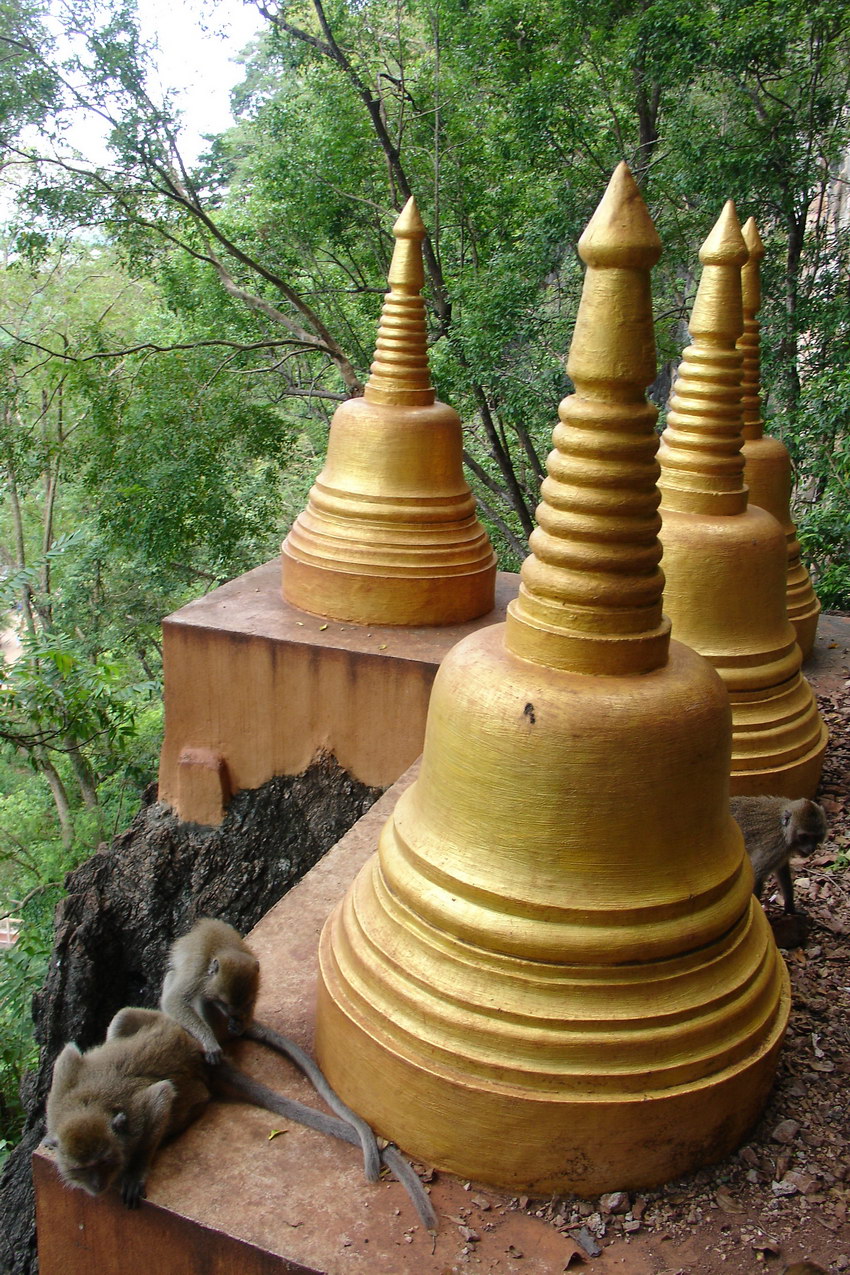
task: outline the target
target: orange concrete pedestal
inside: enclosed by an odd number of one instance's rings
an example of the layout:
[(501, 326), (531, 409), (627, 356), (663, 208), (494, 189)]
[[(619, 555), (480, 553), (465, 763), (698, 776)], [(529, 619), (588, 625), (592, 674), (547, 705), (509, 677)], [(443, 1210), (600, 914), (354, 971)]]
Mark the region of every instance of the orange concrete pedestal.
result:
[(159, 797), (184, 820), (219, 825), (232, 793), (258, 787), (274, 776), (301, 774), (321, 751), (330, 753), (357, 781), (382, 788), (394, 782), (421, 752), (432, 681), (447, 650), (472, 631), (503, 620), (508, 602), (516, 595), (519, 577), (504, 572), (497, 576), (495, 610), (477, 620), (454, 625), (403, 628), (346, 624), (300, 611), (283, 600), (280, 590), (280, 561), (275, 559), (180, 609), (163, 621), (165, 735), (160, 762)]

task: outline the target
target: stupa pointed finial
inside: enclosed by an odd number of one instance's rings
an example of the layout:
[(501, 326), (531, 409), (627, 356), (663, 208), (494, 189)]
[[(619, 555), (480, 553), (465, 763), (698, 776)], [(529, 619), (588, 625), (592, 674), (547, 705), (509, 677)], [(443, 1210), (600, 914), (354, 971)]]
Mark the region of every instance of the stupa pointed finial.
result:
[(692, 342), (686, 349), (672, 390), (666, 428), (662, 436), (660, 454), (662, 469), (661, 486), (664, 507), (696, 513), (733, 514), (747, 508), (747, 491), (744, 480), (741, 390), (742, 352), (736, 345), (743, 331), (741, 271), (749, 256), (733, 202), (729, 199), (699, 253), (703, 268), (689, 325)]
[(738, 342), (738, 347), (743, 354), (742, 393), (743, 434), (745, 440), (761, 439), (763, 435), (764, 423), (761, 414), (760, 383), (760, 326), (756, 317), (761, 304), (760, 264), (765, 252), (754, 218), (750, 217), (743, 228), (742, 233), (750, 255), (742, 270), (743, 333)]
[(692, 338), (705, 335), (714, 341), (737, 340), (743, 329), (743, 319), (740, 272), (749, 255), (736, 212), (734, 201), (730, 199), (726, 203), (717, 221), (700, 249), (699, 258), (704, 266), (689, 325)]
[(388, 274), (390, 290), (385, 296), (374, 358), (363, 396), (371, 402), (399, 405), (427, 405), (435, 402), (435, 392), (431, 384), (428, 362), (425, 306), (420, 294), (424, 283), (422, 244), (426, 234), (415, 200), (411, 196), (392, 228), (396, 243)]
[(663, 576), (659, 566), (660, 557), (655, 423), (656, 409), (646, 401), (645, 388), (655, 377), (656, 365), (649, 271), (660, 255), (661, 244), (630, 170), (621, 162), (579, 243), (579, 252), (588, 265), (567, 367), (577, 391), (561, 403), (537, 517), (539, 525), (530, 538), (531, 555), (524, 563), (519, 597), (508, 612), (507, 647), (525, 658), (578, 672), (638, 672), (663, 665), (668, 657), (669, 625), (662, 615)]

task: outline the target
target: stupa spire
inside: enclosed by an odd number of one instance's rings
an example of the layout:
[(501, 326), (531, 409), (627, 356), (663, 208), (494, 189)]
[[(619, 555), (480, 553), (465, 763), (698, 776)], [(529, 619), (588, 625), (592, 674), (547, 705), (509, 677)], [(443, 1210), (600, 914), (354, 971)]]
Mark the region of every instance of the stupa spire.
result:
[(371, 372), (363, 396), (372, 403), (429, 404), (435, 402), (435, 393), (430, 380), (427, 349), (427, 333), (425, 307), (421, 295), (424, 279), (421, 245), (427, 233), (412, 195), (392, 228), (396, 241), (388, 276), (390, 290), (385, 297)]
[(561, 404), (537, 514), (538, 526), (530, 537), (531, 555), (522, 566), (520, 594), (510, 611), (506, 642), (514, 653), (560, 668), (599, 673), (640, 672), (666, 663), (670, 628), (662, 613), (663, 575), (660, 568), (656, 410), (645, 398), (645, 389), (655, 376), (656, 364), (649, 271), (660, 255), (661, 244), (628, 166), (621, 162), (578, 245), (587, 269), (567, 368), (577, 391)]
[(733, 202), (729, 200), (699, 253), (703, 269), (689, 325), (692, 342), (685, 350), (671, 396), (666, 428), (661, 442), (662, 482), (665, 507), (696, 513), (731, 514), (746, 510), (747, 493), (743, 478), (741, 384), (742, 355), (736, 344), (742, 332), (741, 268), (749, 257)]

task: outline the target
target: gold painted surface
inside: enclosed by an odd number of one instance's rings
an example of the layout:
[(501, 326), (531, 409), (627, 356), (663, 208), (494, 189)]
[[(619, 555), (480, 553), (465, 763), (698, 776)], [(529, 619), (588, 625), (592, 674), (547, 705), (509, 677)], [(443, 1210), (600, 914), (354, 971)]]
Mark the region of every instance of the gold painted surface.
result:
[(649, 271), (660, 255), (661, 244), (635, 184), (618, 168), (607, 200), (603, 200), (580, 239), (579, 252), (588, 265), (567, 369), (578, 391), (561, 403), (537, 514), (538, 525), (530, 537), (531, 554), (522, 565), (519, 599), (509, 607), (506, 641), (511, 650), (529, 660), (584, 672), (639, 672), (662, 666), (666, 662), (670, 627), (662, 612), (663, 575), (660, 568), (656, 410), (645, 400), (645, 387), (654, 377), (655, 361)]
[(786, 537), (787, 551), (786, 601), (788, 618), (794, 627), (804, 661), (812, 652), (821, 606), (801, 557), (801, 549), (790, 511), (792, 484), (792, 466), (788, 450), (780, 440), (766, 435), (761, 414), (760, 381), (760, 326), (756, 317), (761, 303), (760, 263), (764, 255), (764, 247), (752, 216), (745, 224), (742, 232), (749, 251), (749, 258), (742, 270), (744, 330), (737, 347), (743, 352), (742, 395), (745, 474), (750, 503), (765, 509), (781, 523)]
[[(787, 610), (788, 548), (786, 533), (772, 512), (749, 501), (745, 480), (742, 430), (745, 410), (750, 431), (760, 429), (758, 382), (757, 282), (758, 246), (753, 236), (754, 264), (748, 267), (749, 250), (730, 200), (700, 252), (703, 269), (690, 326), (692, 344), (684, 351), (659, 452), (666, 609), (677, 636), (711, 661), (729, 689), (732, 711), (731, 789), (735, 795), (778, 793), (793, 797), (815, 795), (828, 736), (809, 685), (801, 675), (802, 654)], [(754, 439), (748, 446), (768, 448), (774, 440)]]
[(506, 621), (460, 641), (443, 661), (432, 691), (420, 777), (399, 799), (373, 856), (322, 931), (316, 1046), (333, 1087), (382, 1133), (420, 1160), (509, 1189), (582, 1192), (654, 1185), (726, 1154), (756, 1120), (769, 1088), (788, 1015), (787, 975), (752, 889), (752, 874), (729, 805), (730, 709), (724, 684), (709, 663), (670, 636), (661, 611), (654, 422), (642, 390), (655, 374), (648, 275), (660, 245), (630, 173), (621, 164), (579, 247), (588, 267), (569, 365), (577, 393), (562, 406), (522, 590)]
[(426, 231), (412, 198), (393, 227), (396, 241), (371, 372), (363, 397), (343, 403), (333, 417), (325, 465), (282, 546), (282, 591), (288, 602), (306, 611), (363, 624), (418, 625), (460, 623), (487, 613), (494, 605), (496, 561), (487, 536), (475, 513), (475, 501), (462, 472), (462, 423), (453, 409), (437, 401), (429, 375), (421, 245)]

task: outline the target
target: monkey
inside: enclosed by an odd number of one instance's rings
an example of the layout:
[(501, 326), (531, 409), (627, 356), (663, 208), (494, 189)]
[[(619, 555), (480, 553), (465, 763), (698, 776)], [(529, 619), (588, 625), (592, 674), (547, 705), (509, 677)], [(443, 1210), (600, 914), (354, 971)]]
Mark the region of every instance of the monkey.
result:
[(252, 1019), (259, 986), (259, 964), (237, 931), (226, 922), (203, 917), (171, 947), (160, 1003), (161, 1010), (175, 1019), (201, 1043), (208, 1063), (218, 1064), (222, 1057), (219, 1038), (225, 1035), (224, 1028), (234, 1035), (243, 1035), (289, 1058), (307, 1077), (331, 1109), (357, 1131), (363, 1151), (365, 1176), (370, 1181), (377, 1181), (380, 1175), (381, 1157), (374, 1134), (369, 1125), (343, 1102), (332, 1088), (313, 1059), (294, 1042)]
[[(183, 1131), (203, 1110), (214, 1093), (241, 1099), (356, 1146), (361, 1142), (358, 1133), (345, 1121), (278, 1094), (226, 1063), (209, 1064), (199, 1043), (173, 1019), (156, 1009), (124, 1008), (111, 1020), (104, 1043), (83, 1053), (70, 1042), (57, 1057), (47, 1104), (47, 1134), (44, 1145), (56, 1149), (57, 1168), (65, 1184), (96, 1196), (117, 1184), (124, 1204), (131, 1209), (139, 1206), (154, 1157), (163, 1141)], [(432, 1204), (415, 1172), (396, 1148), (389, 1145), (378, 1155), (406, 1189), (426, 1228), (435, 1232), (438, 1224)]]
[(783, 1275), (828, 1275), (823, 1267), (807, 1260), (792, 1264), (785, 1268)]
[(171, 1019), (151, 1011), (124, 1009), (111, 1020), (105, 1042), (83, 1054), (74, 1043), (67, 1044), (57, 1058), (47, 1102), (47, 1145), (56, 1148), (58, 1170), (66, 1185), (80, 1187), (91, 1195), (98, 1195), (114, 1184), (118, 1184), (123, 1202), (130, 1209), (138, 1206), (153, 1159), (163, 1139), (181, 1132), (204, 1108), (210, 1096), (203, 1056), (193, 1038)]
[(789, 858), (796, 854), (807, 857), (820, 843), (827, 833), (826, 817), (822, 806), (808, 799), (789, 800), (778, 796), (753, 796), (731, 798), (731, 812), (741, 828), (755, 878), (754, 893), (760, 900), (765, 880), (771, 873), (775, 874), (783, 897), (785, 914), (796, 913)]
[(252, 1018), (259, 986), (259, 962), (233, 927), (219, 920), (202, 917), (171, 949), (160, 1001), (160, 1009), (174, 1019), (203, 1045), (206, 1062), (215, 1065), (222, 1060), (221, 1042), (229, 1035), (240, 1036)]

